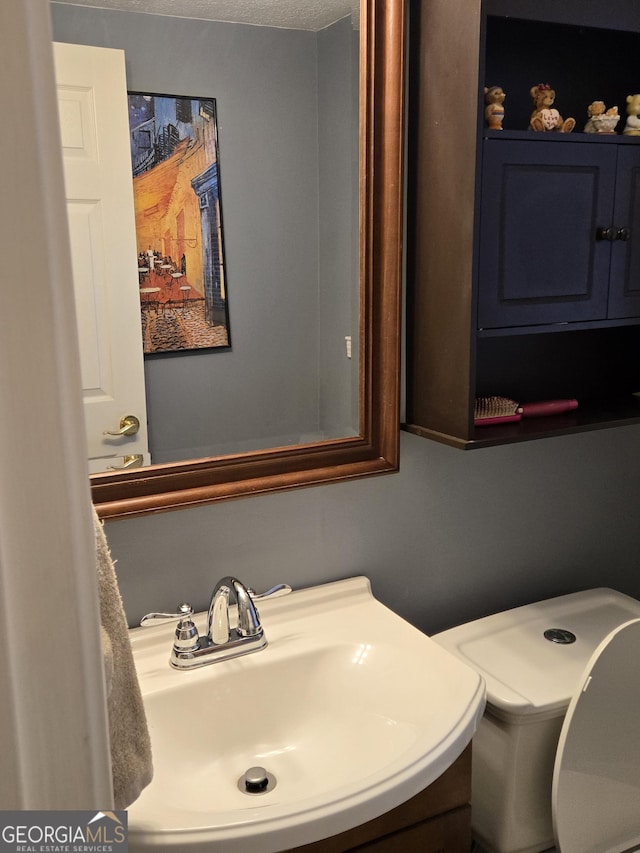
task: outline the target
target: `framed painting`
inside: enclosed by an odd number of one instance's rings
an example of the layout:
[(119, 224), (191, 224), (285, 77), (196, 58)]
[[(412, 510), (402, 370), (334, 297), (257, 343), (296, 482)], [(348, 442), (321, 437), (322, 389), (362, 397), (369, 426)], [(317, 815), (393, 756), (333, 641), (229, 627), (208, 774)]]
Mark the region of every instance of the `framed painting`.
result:
[(216, 102), (210, 99), (130, 92), (128, 100), (141, 315), (144, 353), (150, 354), (230, 347), (230, 341), (224, 256)]

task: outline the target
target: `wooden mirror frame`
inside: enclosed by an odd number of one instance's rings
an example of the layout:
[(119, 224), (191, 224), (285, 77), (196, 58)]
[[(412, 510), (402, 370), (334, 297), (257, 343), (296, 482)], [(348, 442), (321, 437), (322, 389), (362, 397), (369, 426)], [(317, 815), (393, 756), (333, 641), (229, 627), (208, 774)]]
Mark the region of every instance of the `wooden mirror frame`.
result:
[(317, 443), (159, 465), (121, 472), (91, 475), (92, 499), (101, 518), (133, 517), (149, 512), (164, 511), (222, 500), (397, 471), (399, 463), (400, 321), (402, 261), (404, 82), (405, 48), (405, 0), (362, 0), (360, 51), (360, 261), (360, 436)]

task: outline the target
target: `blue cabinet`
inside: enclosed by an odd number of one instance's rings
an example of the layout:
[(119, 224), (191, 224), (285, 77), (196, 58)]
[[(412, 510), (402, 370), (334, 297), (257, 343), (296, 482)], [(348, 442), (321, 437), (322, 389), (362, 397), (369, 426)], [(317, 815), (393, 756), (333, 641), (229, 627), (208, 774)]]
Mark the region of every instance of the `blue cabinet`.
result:
[(633, 145), (578, 141), (570, 136), (547, 141), (489, 138), (483, 141), (480, 217), (478, 324), (480, 330), (497, 328), (608, 321), (640, 317), (640, 149)]

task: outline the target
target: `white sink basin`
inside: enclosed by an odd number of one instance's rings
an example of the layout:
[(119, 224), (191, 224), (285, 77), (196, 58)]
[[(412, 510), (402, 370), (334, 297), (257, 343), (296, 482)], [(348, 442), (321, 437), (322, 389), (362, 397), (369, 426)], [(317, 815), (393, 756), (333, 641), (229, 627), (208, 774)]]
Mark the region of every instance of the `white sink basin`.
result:
[[(132, 629), (130, 635), (152, 739), (154, 780), (129, 809), (129, 847), (132, 852), (156, 850), (195, 853), (245, 853), (251, 843), (262, 853), (275, 853), (342, 832), (390, 810), (422, 790), (445, 771), (469, 743), (484, 708), (484, 684), (479, 675), (373, 598), (367, 578), (360, 577), (294, 592), (284, 597), (260, 602), (260, 615), (269, 643), (265, 650), (184, 672), (168, 666), (174, 625)], [(255, 765), (264, 767), (275, 780), (275, 787), (257, 795), (239, 790), (238, 780)]]

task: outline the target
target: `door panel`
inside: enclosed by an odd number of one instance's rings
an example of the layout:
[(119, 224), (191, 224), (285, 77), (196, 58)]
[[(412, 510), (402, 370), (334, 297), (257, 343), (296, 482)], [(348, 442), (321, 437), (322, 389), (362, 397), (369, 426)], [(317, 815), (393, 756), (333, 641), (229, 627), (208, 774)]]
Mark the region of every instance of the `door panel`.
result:
[(640, 317), (640, 155), (635, 145), (619, 146), (615, 210), (613, 221), (616, 239), (612, 242), (611, 253), (611, 268), (609, 302), (609, 317), (614, 318)]
[(568, 145), (549, 142), (487, 141), (484, 148), (480, 247), (478, 328), (490, 328), (573, 322), (605, 319), (607, 312), (608, 279), (611, 244), (608, 240), (596, 240), (597, 227), (609, 224), (612, 218), (616, 152), (595, 144)]
[[(123, 465), (123, 458), (141, 454), (144, 463), (149, 463), (144, 376), (131, 167), (128, 140), (128, 117), (124, 51), (56, 43), (54, 49), (67, 203), (80, 348), (85, 416), (91, 473)], [(124, 416), (135, 415), (141, 423), (138, 433), (131, 436), (106, 436), (105, 431), (117, 431)]]

